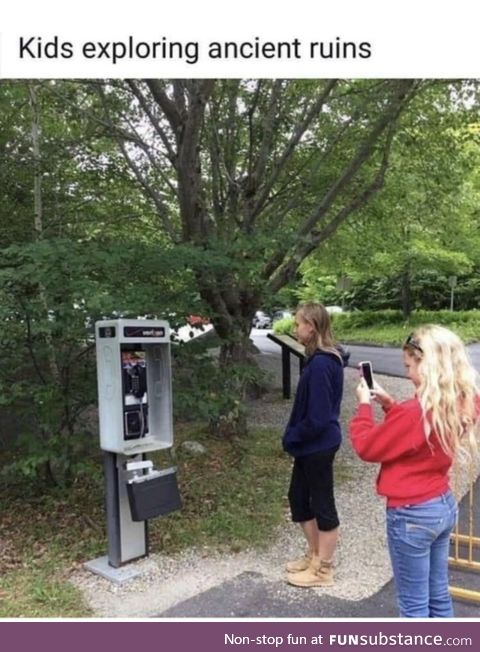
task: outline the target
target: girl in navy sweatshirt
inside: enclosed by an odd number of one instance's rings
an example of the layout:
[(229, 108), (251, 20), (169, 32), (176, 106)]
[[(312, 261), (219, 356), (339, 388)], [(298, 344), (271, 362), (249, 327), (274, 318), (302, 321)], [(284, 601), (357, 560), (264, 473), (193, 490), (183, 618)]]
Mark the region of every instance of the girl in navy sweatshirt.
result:
[(332, 335), (329, 314), (322, 304), (306, 303), (297, 308), (295, 318), (295, 330), (298, 341), (304, 345), (308, 357), (300, 378), (291, 415), (283, 437), (283, 447), (294, 459), (289, 495), (289, 501), (293, 521), (300, 523), (307, 542), (307, 550), (304, 556), (287, 564), (288, 583), (300, 587), (329, 586), (333, 584), (332, 560), (338, 537), (339, 521), (334, 499), (333, 474), (333, 461), (341, 442), (341, 431), (339, 421), (340, 406), (343, 392), (343, 369), (348, 358), (342, 348), (336, 345)]

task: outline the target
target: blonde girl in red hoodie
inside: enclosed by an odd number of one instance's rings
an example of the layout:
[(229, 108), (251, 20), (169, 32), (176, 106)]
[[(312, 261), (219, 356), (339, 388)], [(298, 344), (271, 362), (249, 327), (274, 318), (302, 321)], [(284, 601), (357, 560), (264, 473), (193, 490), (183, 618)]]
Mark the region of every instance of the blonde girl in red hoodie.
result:
[[(350, 438), (353, 447), (362, 460), (381, 464), (377, 480), (377, 492), (387, 499), (387, 538), (393, 570), (400, 616), (410, 618), (453, 617), (453, 610), (448, 588), (448, 568), (449, 538), (456, 521), (458, 508), (449, 486), (449, 473), (454, 457), (461, 449), (477, 455), (476, 432), (479, 409), (478, 391), (475, 371), (468, 359), (464, 345), (457, 335), (444, 327), (429, 325), (417, 328), (403, 344), (404, 361), (408, 377), (415, 387), (415, 397), (403, 402), (397, 402), (376, 383), (370, 392), (363, 378), (356, 390), (359, 405), (350, 425)], [(371, 403), (373, 397), (382, 407), (386, 415), (382, 423), (376, 424)]]

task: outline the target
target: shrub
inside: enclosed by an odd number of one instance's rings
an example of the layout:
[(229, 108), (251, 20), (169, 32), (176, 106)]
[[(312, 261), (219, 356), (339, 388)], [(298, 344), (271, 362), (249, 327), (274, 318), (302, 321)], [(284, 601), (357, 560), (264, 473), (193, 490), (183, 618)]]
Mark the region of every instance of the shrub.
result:
[(435, 324), (442, 325), (454, 331), (466, 342), (478, 341), (480, 337), (480, 311), (428, 311), (424, 310), (412, 312), (408, 320), (404, 320), (401, 312), (392, 310), (382, 310), (378, 311), (367, 311), (338, 314), (333, 316), (333, 324), (334, 334), (339, 340), (399, 345), (410, 331), (423, 324)]
[(399, 324), (404, 321), (400, 310), (387, 309), (375, 311), (371, 310), (365, 311), (358, 311), (336, 314), (332, 315), (333, 324), (346, 328), (358, 328), (372, 326), (376, 326), (380, 324)]
[(275, 333), (280, 334), (287, 334), (292, 335), (294, 326), (295, 323), (293, 315), (292, 317), (288, 317), (275, 321), (273, 325), (273, 329)]

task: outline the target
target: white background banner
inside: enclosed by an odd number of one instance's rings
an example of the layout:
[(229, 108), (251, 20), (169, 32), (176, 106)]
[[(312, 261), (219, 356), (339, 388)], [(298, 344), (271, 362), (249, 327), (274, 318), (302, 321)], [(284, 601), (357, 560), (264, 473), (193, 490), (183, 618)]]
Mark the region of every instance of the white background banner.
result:
[(480, 76), (480, 40), (478, 33), (477, 1), (471, 0), (243, 0), (237, 3), (230, 0), (117, 0), (113, 2), (98, 0), (83, 0), (77, 4), (58, 0), (18, 0), (2, 4), (0, 27), (0, 76), (4, 78), (183, 77), (285, 77), (310, 78), (349, 77), (353, 78), (398, 77), (464, 78)]

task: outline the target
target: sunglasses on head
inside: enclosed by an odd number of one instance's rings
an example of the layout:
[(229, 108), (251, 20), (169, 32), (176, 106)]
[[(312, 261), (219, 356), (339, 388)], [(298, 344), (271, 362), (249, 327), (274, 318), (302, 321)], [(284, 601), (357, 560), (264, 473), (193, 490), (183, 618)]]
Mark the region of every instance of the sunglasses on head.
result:
[(404, 346), (407, 346), (416, 350), (423, 354), (423, 350), (414, 336), (412, 332), (407, 338), (405, 342)]

